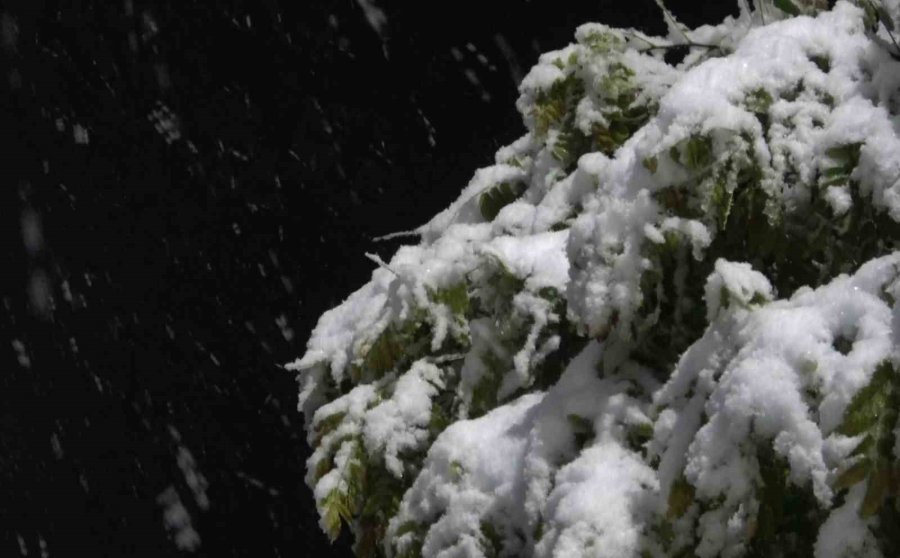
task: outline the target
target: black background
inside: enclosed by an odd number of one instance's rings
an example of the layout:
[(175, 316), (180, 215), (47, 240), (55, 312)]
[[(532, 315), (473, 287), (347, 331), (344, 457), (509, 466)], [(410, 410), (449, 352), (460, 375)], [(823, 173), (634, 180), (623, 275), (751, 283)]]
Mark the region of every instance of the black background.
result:
[[(388, 257), (398, 242), (373, 243), (370, 238), (420, 225), (454, 199), (476, 168), (492, 163), (494, 151), (525, 132), (514, 106), (517, 81), (544, 51), (567, 45), (577, 25), (590, 20), (662, 33), (661, 17), (652, 0), (580, 2), (540, 1), (377, 2), (387, 21), (376, 30), (357, 1), (20, 1), (2, 6), (0, 254), (0, 555), (41, 556), (41, 542), (49, 556), (171, 556), (180, 554), (165, 530), (158, 496), (172, 486), (181, 497), (203, 542), (195, 554), (209, 556), (348, 556), (345, 540), (331, 548), (319, 530), (311, 494), (304, 484), (305, 443), (294, 378), (278, 366), (299, 356), (317, 317), (367, 280), (373, 264), (362, 255), (370, 250)], [(209, 509), (199, 509), (175, 459), (179, 444), (189, 449), (208, 484)], [(668, 3), (689, 25), (718, 20), (735, 10), (729, 2)], [(165, 117), (179, 136), (158, 130)], [(81, 128), (88, 133), (88, 143), (74, 141)]]

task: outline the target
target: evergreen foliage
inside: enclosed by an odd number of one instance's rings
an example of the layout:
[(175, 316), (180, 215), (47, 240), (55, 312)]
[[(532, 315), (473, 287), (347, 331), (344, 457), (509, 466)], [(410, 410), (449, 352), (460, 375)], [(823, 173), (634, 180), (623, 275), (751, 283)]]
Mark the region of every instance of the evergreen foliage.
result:
[[(422, 244), (405, 248), (374, 272), (372, 281), (321, 320), (297, 369), (311, 446), (307, 481), (315, 490), (323, 528), (332, 539), (349, 527), (359, 556), (818, 556), (893, 556), (900, 552), (900, 362), (900, 306), (900, 160), (894, 122), (900, 104), (900, 69), (892, 33), (900, 4), (870, 0), (828, 6), (813, 0), (763, 0), (720, 25), (688, 30), (664, 9), (672, 34), (664, 39), (590, 23), (577, 29), (575, 44), (545, 55), (523, 82), (518, 106), (529, 132), (497, 153), (497, 165), (479, 172), (457, 202), (420, 229)], [(665, 64), (662, 53), (673, 47), (689, 49), (679, 66)], [(785, 56), (785, 61), (769, 60), (752, 46)]]

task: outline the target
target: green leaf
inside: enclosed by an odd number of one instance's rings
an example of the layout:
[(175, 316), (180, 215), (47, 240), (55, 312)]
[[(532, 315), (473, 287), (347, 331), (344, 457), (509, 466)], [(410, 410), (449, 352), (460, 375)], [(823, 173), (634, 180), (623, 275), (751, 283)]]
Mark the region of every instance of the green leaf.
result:
[(451, 418), (447, 416), (447, 415), (441, 406), (435, 402), (432, 406), (429, 423), (429, 432), (432, 437), (435, 437), (448, 427), (451, 423)]
[(855, 463), (838, 476), (834, 484), (834, 489), (839, 490), (849, 488), (858, 483), (864, 480), (868, 477), (871, 467), (870, 462), (863, 458)]
[(590, 420), (575, 414), (568, 414), (567, 419), (572, 429), (576, 447), (579, 451), (583, 449), (591, 439), (595, 436), (594, 425)]
[(423, 543), (416, 539), (413, 543), (404, 548), (400, 553), (395, 555), (398, 558), (421, 558), (422, 554), (422, 549)]
[(486, 369), (484, 375), (472, 389), (471, 412), (472, 418), (483, 415), (496, 406), (498, 402), (497, 394), (506, 371), (511, 368), (511, 363), (494, 352), (490, 351), (481, 355), (481, 360)]
[(691, 206), (691, 193), (686, 189), (675, 185), (655, 191), (652, 195), (653, 198), (668, 214), (684, 218), (697, 218), (702, 217), (702, 213), (696, 208)]
[(415, 533), (420, 530), (420, 525), (414, 521), (406, 521), (398, 528), (394, 535), (394, 536), (398, 538), (408, 533)]
[(843, 335), (837, 335), (832, 342), (833, 348), (843, 355), (846, 355), (850, 353), (853, 347), (854, 341), (852, 338), (847, 337)]
[(763, 114), (768, 113), (769, 109), (774, 101), (770, 93), (765, 88), (759, 88), (749, 92), (745, 100), (745, 104), (750, 111), (756, 114)]
[(648, 157), (642, 160), (642, 164), (651, 174), (655, 174), (657, 170), (658, 166), (658, 160), (656, 156)]
[(462, 281), (430, 293), (433, 301), (437, 303), (446, 305), (455, 316), (462, 318), (468, 313), (470, 305), (467, 284)]
[(840, 186), (847, 185), (849, 180), (849, 176), (838, 176), (821, 181), (821, 187)]
[(824, 170), (823, 174), (826, 178), (830, 178), (839, 177), (845, 179), (849, 177), (846, 169), (842, 167), (832, 167)]
[(774, 0), (774, 5), (779, 9), (789, 15), (794, 16), (800, 15), (801, 11), (791, 0)]
[(750, 525), (747, 558), (768, 558), (774, 556), (810, 556), (814, 554), (813, 547), (822, 523), (828, 512), (822, 509), (808, 485), (797, 485), (790, 481), (791, 466), (786, 459), (777, 454), (770, 443), (764, 442), (756, 447), (759, 476), (755, 497), (758, 502), (758, 510)]
[(339, 412), (328, 416), (316, 422), (314, 427), (314, 431), (316, 434), (316, 443), (337, 428), (341, 423), (346, 415), (346, 412)]
[(551, 153), (554, 158), (562, 164), (564, 168), (568, 170), (583, 154), (587, 153), (590, 147), (590, 138), (586, 136), (577, 129), (573, 127), (561, 131), (556, 137), (551, 148)]
[(402, 550), (393, 555), (397, 558), (421, 558), (422, 554), (422, 550), (423, 540), (427, 532), (427, 526), (411, 521), (407, 521), (400, 526), (394, 535), (394, 542), (405, 535), (413, 535), (405, 543)]
[(630, 447), (636, 451), (641, 451), (646, 443), (653, 438), (654, 429), (653, 428), (653, 424), (648, 422), (629, 426), (627, 433), (627, 439)]
[(370, 347), (366, 354), (364, 361), (364, 369), (371, 371), (375, 373), (375, 378), (383, 377), (386, 373), (392, 370), (404, 354), (404, 347), (397, 330), (392, 326), (388, 326)]
[(711, 163), (712, 159), (712, 142), (710, 138), (699, 136), (691, 136), (686, 145), (685, 152), (685, 159), (684, 164), (690, 169), (695, 171), (703, 169)]
[(329, 457), (319, 460), (316, 465), (314, 473), (314, 481), (317, 482), (332, 470), (332, 459)]
[(561, 124), (564, 119), (574, 117), (574, 108), (584, 93), (584, 86), (580, 79), (573, 73), (554, 82), (548, 89), (540, 91), (536, 97), (531, 113), (535, 123), (535, 131), (538, 137), (544, 137), (551, 127)]
[(900, 378), (889, 361), (883, 361), (876, 369), (870, 382), (856, 394), (845, 412), (844, 419), (836, 432), (849, 436), (865, 436), (852, 453), (859, 459), (838, 477), (835, 483), (835, 489), (848, 488), (867, 479), (866, 493), (859, 510), (861, 517), (870, 517), (878, 512), (894, 486), (900, 481), (892, 465), (898, 456), (893, 455), (894, 433), (900, 414)]
[(831, 66), (831, 62), (828, 56), (824, 55), (815, 55), (810, 57), (810, 60), (824, 73), (829, 73)]
[(349, 524), (352, 520), (351, 502), (348, 495), (335, 487), (326, 497), (321, 504), (321, 508), (323, 509), (324, 529), (331, 542), (334, 542), (340, 534), (341, 528), (343, 523)]
[(539, 289), (537, 293), (540, 297), (552, 303), (556, 303), (560, 301), (562, 296), (556, 288), (552, 287), (544, 287)]
[(332, 440), (328, 445), (328, 452), (326, 456), (319, 460), (316, 466), (314, 474), (314, 480), (317, 482), (334, 468), (333, 463), (334, 456), (343, 444), (354, 439), (354, 434), (345, 434), (336, 440)]
[(723, 178), (715, 182), (712, 189), (710, 202), (713, 210), (717, 218), (719, 228), (724, 229), (727, 225), (733, 202), (733, 192), (729, 189), (727, 184)]
[(866, 494), (860, 507), (859, 513), (861, 517), (866, 518), (870, 517), (878, 513), (885, 499), (888, 497), (892, 482), (892, 471), (889, 463), (881, 461), (875, 467), (868, 479)]
[(496, 264), (494, 273), (488, 281), (491, 287), (495, 290), (496, 296), (511, 300), (517, 294), (524, 289), (525, 281), (512, 272), (502, 261), (497, 258), (492, 261)]
[(465, 470), (461, 463), (455, 460), (450, 462), (449, 469), (450, 475), (454, 482), (459, 481), (465, 475)]
[(668, 498), (668, 507), (666, 517), (669, 521), (682, 517), (694, 501), (695, 495), (695, 487), (689, 483), (682, 474), (673, 484), (670, 490)]
[(676, 145), (673, 145), (669, 150), (669, 155), (672, 160), (677, 163), (681, 164), (681, 155), (680, 151)]
[(838, 427), (837, 432), (847, 436), (855, 436), (866, 433), (879, 426), (878, 419), (885, 416), (886, 407), (891, 394), (891, 384), (894, 371), (889, 362), (883, 362), (876, 369), (869, 384), (864, 387), (856, 394), (845, 412), (842, 424)]
[(757, 489), (757, 498), (759, 502), (759, 508), (756, 519), (756, 531), (753, 537), (755, 546), (766, 548), (770, 547), (777, 538), (784, 515), (790, 468), (786, 462), (778, 457), (770, 445), (764, 445), (758, 449), (757, 458), (760, 476), (761, 484)]
[(487, 520), (481, 520), (480, 529), (482, 536), (482, 546), (486, 556), (491, 557), (499, 556), (503, 548), (503, 539), (493, 524)]
[(828, 149), (824, 152), (827, 156), (843, 166), (846, 170), (851, 171), (857, 164), (859, 159), (862, 142), (839, 145)]
[(598, 32), (594, 31), (581, 38), (580, 43), (586, 46), (598, 54), (606, 54), (610, 52), (620, 50), (624, 45), (623, 39), (615, 33), (607, 31), (603, 32)]
[(492, 221), (499, 213), (502, 208), (519, 198), (524, 192), (526, 188), (525, 184), (520, 182), (508, 183), (510, 182), (503, 182), (489, 189), (482, 193), (479, 199), (479, 205), (482, 216), (488, 221)]
[(362, 354), (362, 364), (351, 368), (351, 378), (354, 383), (369, 382), (380, 379), (393, 370), (403, 367), (428, 353), (430, 349), (431, 332), (426, 311), (422, 309), (416, 309), (408, 319), (398, 324), (389, 324), (368, 348), (364, 348)]
[(630, 94), (633, 89), (633, 84), (632, 79), (635, 73), (632, 69), (620, 62), (615, 62), (609, 65), (607, 73), (600, 79), (599, 90), (605, 99), (615, 102), (625, 109), (634, 97), (634, 95)]

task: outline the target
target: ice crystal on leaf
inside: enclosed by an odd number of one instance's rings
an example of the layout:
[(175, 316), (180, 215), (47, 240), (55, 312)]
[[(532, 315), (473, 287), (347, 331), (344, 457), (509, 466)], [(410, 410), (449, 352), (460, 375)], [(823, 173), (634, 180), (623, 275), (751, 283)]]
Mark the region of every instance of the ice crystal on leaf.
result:
[[(294, 363), (312, 454), (307, 472), (328, 535), (350, 528), (360, 556), (588, 556), (592, 557), (893, 556), (900, 554), (900, 305), (900, 137), (900, 56), (893, 32), (900, 10), (895, 0), (826, 3), (809, 0), (763, 1), (716, 26), (686, 29), (667, 10), (668, 38), (587, 23), (575, 32), (576, 43), (544, 55), (521, 83), (518, 105), (528, 132), (496, 153), (496, 165), (477, 171), (456, 202), (418, 229), (420, 244), (404, 247), (374, 272), (370, 282), (320, 319), (303, 357)], [(677, 67), (665, 64), (662, 53), (674, 47), (688, 51)]]

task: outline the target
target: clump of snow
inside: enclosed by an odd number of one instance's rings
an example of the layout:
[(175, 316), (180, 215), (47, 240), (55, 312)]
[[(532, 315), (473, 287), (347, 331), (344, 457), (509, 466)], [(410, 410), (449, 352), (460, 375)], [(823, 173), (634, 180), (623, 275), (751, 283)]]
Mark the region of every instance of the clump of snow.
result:
[(639, 501), (658, 485), (655, 474), (638, 456), (615, 443), (608, 442), (586, 449), (575, 460), (558, 471), (554, 488), (548, 497), (546, 515), (550, 528), (541, 539), (535, 550), (536, 556), (576, 556), (587, 551), (596, 557), (610, 558), (635, 555), (640, 552), (643, 532)]
[(715, 271), (707, 279), (705, 291), (705, 298), (707, 306), (707, 320), (712, 322), (722, 308), (733, 302), (743, 307), (748, 307), (752, 304), (758, 304), (770, 301), (772, 297), (772, 289), (771, 285), (764, 275), (754, 270), (750, 264), (729, 262), (723, 259), (718, 259), (715, 263)]
[(397, 477), (403, 477), (403, 466), (399, 456), (402, 451), (416, 448), (426, 441), (428, 433), (427, 428), (431, 415), (432, 400), (443, 386), (442, 372), (437, 366), (418, 360), (409, 371), (397, 380), (391, 398), (381, 402), (366, 413), (363, 434), (367, 451), (371, 455), (383, 454), (386, 468)]
[(821, 528), (815, 544), (815, 558), (838, 558), (846, 556), (856, 556), (880, 558), (884, 555), (879, 550), (877, 541), (868, 527), (872, 523), (861, 518), (857, 511), (864, 497), (865, 486), (859, 485), (851, 489), (844, 504), (833, 511)]
[[(892, 308), (880, 298), (881, 288), (896, 278), (900, 256), (895, 255), (870, 262), (853, 277), (842, 276), (818, 290), (800, 292), (789, 300), (778, 301), (752, 311), (738, 304), (718, 317), (704, 336), (685, 353), (667, 385), (654, 394), (656, 408), (665, 409), (664, 424), (651, 444), (651, 454), (660, 457), (659, 478), (665, 490), (682, 474), (695, 489), (699, 501), (720, 501), (724, 503), (699, 517), (702, 555), (727, 554), (746, 542), (743, 537), (730, 541), (721, 537), (722, 522), (748, 521), (740, 513), (755, 497), (759, 445), (770, 446), (788, 465), (791, 484), (809, 486), (823, 508), (831, 505), (833, 475), (848, 464), (846, 437), (836, 431), (853, 396), (868, 383), (880, 362), (897, 360)], [(835, 345), (837, 340), (852, 333), (852, 347), (846, 355)], [(747, 265), (740, 267), (742, 278), (755, 277)]]
[(829, 186), (825, 193), (825, 199), (832, 209), (835, 215), (839, 217), (847, 213), (852, 206), (852, 197), (846, 186)]
[[(498, 522), (505, 522), (522, 512), (514, 507), (521, 494), (521, 468), (509, 466), (521, 461), (526, 447), (526, 439), (514, 433), (526, 427), (522, 423), (540, 400), (539, 394), (521, 398), (512, 404), (503, 406), (479, 419), (458, 422), (447, 429), (441, 437), (442, 442), (432, 446), (424, 469), (408, 492), (388, 530), (395, 534), (406, 521), (430, 524), (422, 551), (424, 555), (452, 554), (479, 555), (486, 543), (481, 532), (481, 522), (492, 513)], [(396, 545), (402, 548), (406, 543), (401, 534)]]
[[(455, 202), (416, 231), (422, 240), (377, 263), (370, 282), (320, 319), (302, 358), (286, 367), (297, 372), (312, 453), (306, 474), (330, 536), (346, 523), (362, 543), (376, 541), (388, 556), (672, 556), (683, 552), (702, 557), (755, 555), (881, 556), (891, 537), (887, 507), (896, 505), (889, 463), (900, 460), (900, 421), (896, 425), (900, 326), (900, 146), (896, 116), (900, 106), (900, 63), (894, 60), (888, 22), (900, 17), (900, 4), (892, 0), (881, 11), (843, 1), (827, 12), (819, 1), (785, 0), (753, 10), (743, 1), (739, 17), (691, 31), (667, 15), (668, 38), (591, 23), (578, 28), (574, 45), (545, 54), (522, 81), (518, 106), (529, 132), (495, 154), (496, 165), (479, 170)], [(688, 55), (674, 68), (662, 59), (666, 49), (690, 43)], [(886, 377), (889, 385), (876, 399), (867, 388)]]

